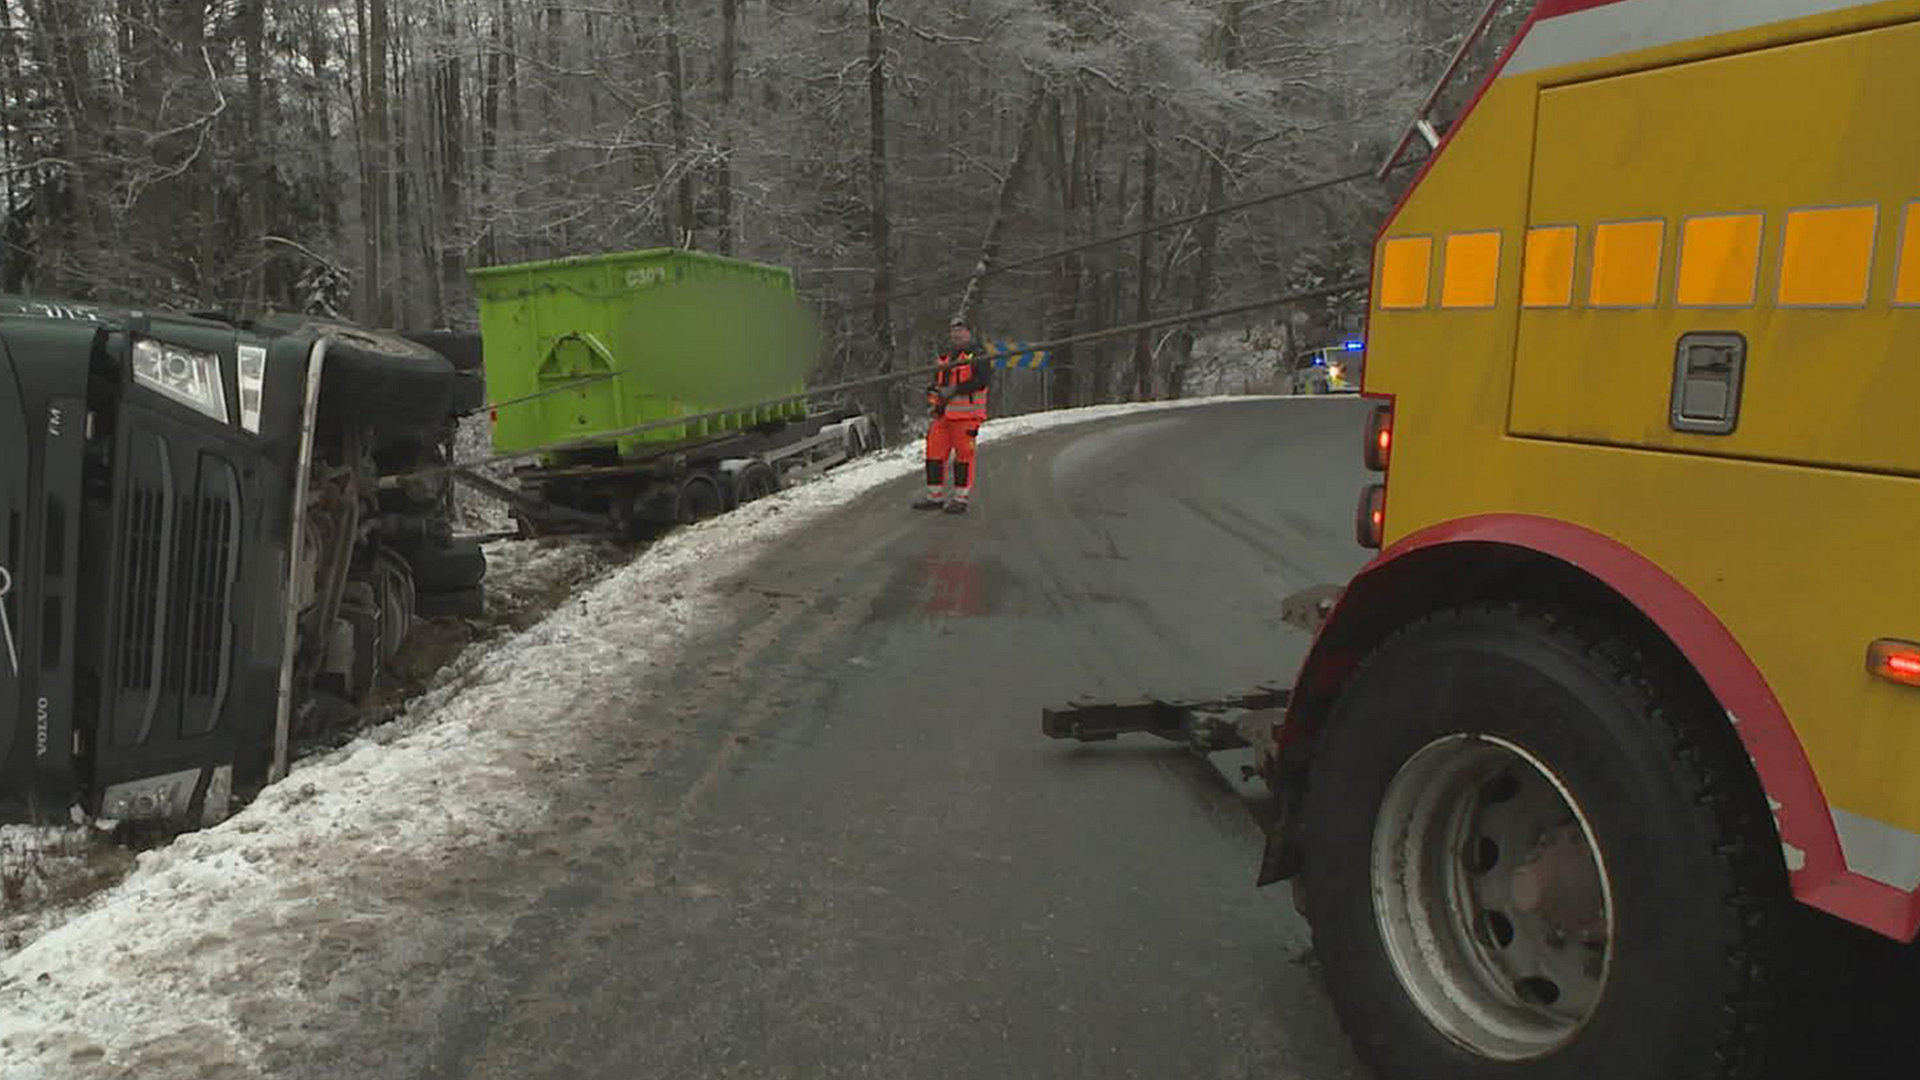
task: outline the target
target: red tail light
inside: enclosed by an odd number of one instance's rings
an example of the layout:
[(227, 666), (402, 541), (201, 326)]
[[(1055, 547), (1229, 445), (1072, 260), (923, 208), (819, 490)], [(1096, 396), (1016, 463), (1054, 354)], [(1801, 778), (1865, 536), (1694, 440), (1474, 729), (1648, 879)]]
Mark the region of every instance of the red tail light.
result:
[(1357, 541), (1363, 548), (1376, 549), (1381, 548), (1384, 529), (1384, 510), (1386, 487), (1382, 484), (1371, 484), (1363, 489), (1356, 516), (1355, 528)]
[(1868, 656), (1868, 671), (1874, 675), (1887, 680), (1908, 685), (1920, 686), (1920, 644), (1892, 639), (1880, 639), (1870, 644)]
[(1364, 450), (1364, 458), (1367, 469), (1378, 472), (1386, 472), (1389, 463), (1392, 441), (1392, 414), (1389, 406), (1378, 406), (1369, 415), (1366, 427), (1366, 440)]

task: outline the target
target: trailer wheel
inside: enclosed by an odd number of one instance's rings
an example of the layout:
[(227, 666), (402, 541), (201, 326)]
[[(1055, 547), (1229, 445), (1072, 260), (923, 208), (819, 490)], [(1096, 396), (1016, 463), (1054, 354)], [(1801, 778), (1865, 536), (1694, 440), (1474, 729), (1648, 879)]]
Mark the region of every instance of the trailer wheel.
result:
[(681, 485), (677, 502), (678, 520), (683, 525), (692, 524), (717, 516), (725, 511), (726, 505), (719, 486), (712, 477), (705, 474), (698, 474), (688, 478)]
[(1732, 729), (1694, 677), (1618, 635), (1596, 632), (1562, 613), (1535, 608), (1485, 606), (1446, 611), (1411, 625), (1377, 649), (1350, 681), (1320, 737), (1307, 791), (1303, 834), (1307, 916), (1331, 996), (1355, 1047), (1384, 1080), (1553, 1080), (1597, 1075), (1749, 1078), (1763, 1057), (1786, 873), (1763, 795)]
[(780, 478), (773, 467), (762, 461), (754, 461), (738, 471), (733, 478), (734, 505), (741, 505), (770, 496), (780, 489)]

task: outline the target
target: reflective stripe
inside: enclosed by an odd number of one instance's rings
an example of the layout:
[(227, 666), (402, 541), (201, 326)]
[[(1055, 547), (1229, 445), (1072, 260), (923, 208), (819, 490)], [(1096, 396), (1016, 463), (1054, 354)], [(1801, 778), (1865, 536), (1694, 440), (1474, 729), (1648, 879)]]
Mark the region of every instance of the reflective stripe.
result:
[(1842, 847), (1848, 869), (1863, 876), (1904, 891), (1920, 890), (1920, 835), (1864, 816), (1833, 807), (1831, 813)]
[(1861, 6), (1860, 0), (1708, 0), (1625, 0), (1541, 20), (1533, 26), (1501, 74), (1515, 75), (1594, 60)]

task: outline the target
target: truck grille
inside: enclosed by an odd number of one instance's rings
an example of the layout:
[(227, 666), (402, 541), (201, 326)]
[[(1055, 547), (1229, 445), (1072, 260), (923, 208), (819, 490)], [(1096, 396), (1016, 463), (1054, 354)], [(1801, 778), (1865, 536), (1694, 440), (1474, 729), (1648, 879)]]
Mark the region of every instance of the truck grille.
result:
[(226, 663), (235, 506), (228, 500), (204, 496), (195, 504), (182, 500), (179, 550), (182, 567), (181, 580), (186, 583), (186, 631), (183, 638), (184, 691), (191, 696), (214, 696), (220, 691)]
[(160, 679), (167, 690), (182, 690), (190, 697), (215, 697), (222, 690), (230, 642), (229, 623), (238, 509), (230, 470), (222, 463), (202, 459), (197, 498), (168, 498), (162, 491), (141, 485), (128, 493), (125, 548), (128, 560), (122, 599), (124, 615), (120, 642), (119, 689), (146, 692)]
[(158, 655), (158, 621), (165, 585), (162, 574), (168, 527), (169, 500), (159, 491), (140, 486), (128, 493), (125, 542), (126, 568), (123, 582), (121, 635), (118, 671), (121, 690), (146, 691), (154, 685)]

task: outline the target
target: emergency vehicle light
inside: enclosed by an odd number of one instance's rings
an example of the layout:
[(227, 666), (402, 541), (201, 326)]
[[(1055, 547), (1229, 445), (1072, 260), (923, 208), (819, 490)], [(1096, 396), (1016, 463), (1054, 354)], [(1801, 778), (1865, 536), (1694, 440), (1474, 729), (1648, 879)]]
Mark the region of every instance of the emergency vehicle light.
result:
[(1392, 439), (1392, 417), (1390, 407), (1378, 405), (1370, 414), (1367, 422), (1364, 455), (1365, 466), (1371, 471), (1386, 472), (1389, 464)]
[(1871, 674), (1890, 681), (1920, 687), (1920, 644), (1900, 640), (1883, 638), (1875, 641), (1869, 646), (1868, 659), (1868, 669)]
[[(1362, 491), (1355, 524), (1357, 542), (1364, 548), (1377, 550), (1381, 547), (1384, 528), (1385, 485), (1376, 483), (1367, 486)], [(1920, 653), (1915, 657), (1920, 660)]]

